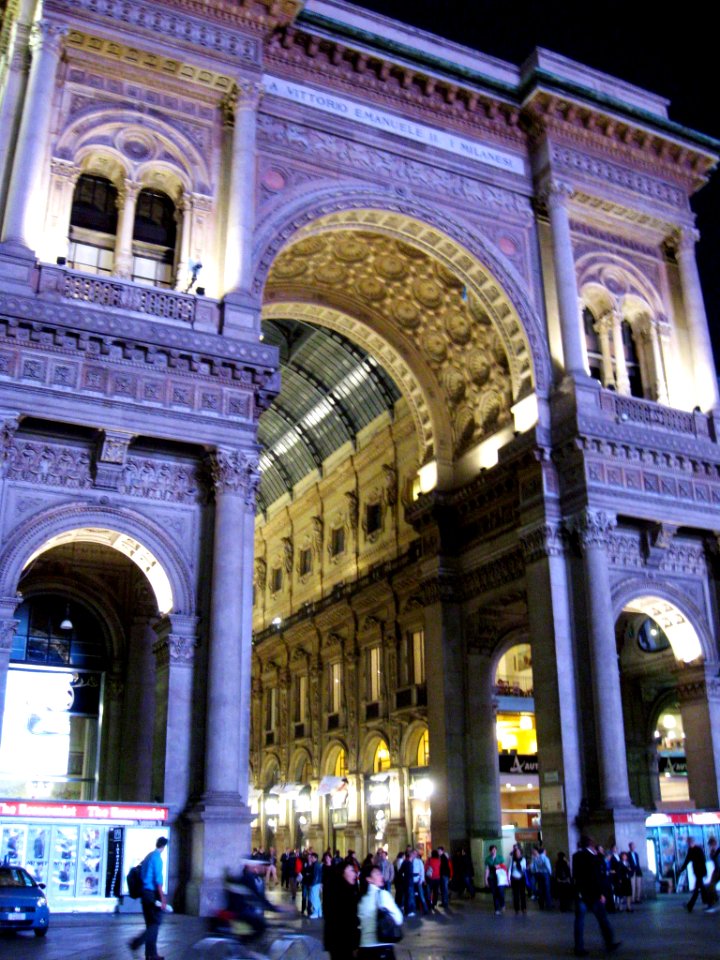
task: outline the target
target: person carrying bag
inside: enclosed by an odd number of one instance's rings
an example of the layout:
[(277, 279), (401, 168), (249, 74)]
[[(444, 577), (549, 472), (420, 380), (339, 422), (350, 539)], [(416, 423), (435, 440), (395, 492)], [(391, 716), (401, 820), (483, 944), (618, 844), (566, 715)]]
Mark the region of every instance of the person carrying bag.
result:
[(394, 960), (393, 943), (398, 942), (402, 937), (403, 916), (390, 893), (384, 889), (382, 870), (374, 865), (367, 878), (367, 891), (360, 901), (358, 912), (360, 923), (360, 948), (358, 954), (359, 960)]

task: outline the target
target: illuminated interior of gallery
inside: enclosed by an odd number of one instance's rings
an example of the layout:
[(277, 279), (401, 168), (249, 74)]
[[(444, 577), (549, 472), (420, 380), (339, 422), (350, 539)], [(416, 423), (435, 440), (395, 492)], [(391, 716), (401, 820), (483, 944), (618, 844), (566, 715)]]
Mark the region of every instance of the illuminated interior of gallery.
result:
[(673, 121), (663, 98), (542, 49), (518, 67), (423, 33), (340, 0), (146, 0), (130, 6), (88, 0), (12, 0), (0, 36), (0, 431), (0, 856), (27, 863), (66, 909), (113, 909), (112, 866), (145, 843), (145, 828), (169, 831), (168, 884), (177, 905), (205, 915), (221, 903), (223, 875), (254, 845), (365, 850), (466, 846), (479, 863), (490, 843), (545, 841), (551, 851), (573, 850), (582, 828), (624, 847), (633, 839), (652, 870), (675, 870), (658, 831), (687, 816), (720, 810), (720, 655), (718, 651), (718, 389), (694, 250), (697, 237), (688, 201), (717, 163), (720, 144)]

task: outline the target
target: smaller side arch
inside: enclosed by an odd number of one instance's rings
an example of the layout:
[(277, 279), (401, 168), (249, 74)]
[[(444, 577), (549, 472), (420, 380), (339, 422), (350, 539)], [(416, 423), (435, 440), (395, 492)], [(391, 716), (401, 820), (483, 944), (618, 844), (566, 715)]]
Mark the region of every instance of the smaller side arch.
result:
[(339, 752), (343, 750), (347, 759), (349, 757), (347, 744), (342, 740), (338, 739), (332, 739), (325, 747), (322, 756), (320, 766), (320, 771), (321, 775), (333, 775)]
[[(664, 602), (675, 608), (695, 635), (698, 652), (693, 656), (680, 655), (678, 642), (674, 643), (671, 635), (673, 624), (667, 625), (658, 621), (665, 632), (678, 659), (690, 662), (701, 656), (705, 661), (714, 661), (718, 659), (717, 647), (708, 623), (706, 613), (684, 594), (667, 582), (637, 577), (623, 582), (615, 586), (612, 593), (613, 613), (615, 624), (624, 610), (637, 608), (638, 612), (646, 612), (650, 618), (656, 619), (650, 611), (653, 600)], [(688, 642), (692, 643), (692, 638), (688, 633)], [(673, 626), (680, 627), (682, 623), (678, 622)], [(694, 650), (690, 646), (688, 655)]]
[(406, 767), (417, 767), (417, 756), (420, 743), (423, 736), (428, 730), (428, 726), (426, 722), (421, 720), (415, 720), (408, 725), (403, 738), (400, 751), (401, 755), (401, 764)]
[(195, 614), (195, 602), (194, 579), (179, 547), (160, 525), (133, 510), (73, 501), (40, 512), (23, 520), (8, 533), (0, 557), (0, 596), (14, 596), (26, 561), (57, 535), (86, 528), (116, 531), (128, 535), (147, 548), (160, 563), (171, 585), (173, 600), (172, 613), (191, 616)]

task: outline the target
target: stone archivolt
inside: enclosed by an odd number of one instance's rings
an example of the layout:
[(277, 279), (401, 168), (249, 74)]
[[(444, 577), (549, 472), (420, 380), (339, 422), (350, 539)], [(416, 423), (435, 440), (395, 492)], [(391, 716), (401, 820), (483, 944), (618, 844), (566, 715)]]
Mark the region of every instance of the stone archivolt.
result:
[[(507, 352), (497, 329), (496, 313), (504, 314), (500, 292), (489, 277), (479, 293), (469, 293), (460, 277), (419, 248), (406, 242), (366, 231), (343, 231), (307, 236), (292, 244), (275, 260), (266, 285), (267, 298), (321, 299), (327, 303), (343, 303), (350, 314), (375, 315), (378, 327), (406, 354), (416, 348), (431, 371), (452, 415), (455, 454), (511, 422), (512, 386)], [(516, 337), (522, 333), (515, 323)]]

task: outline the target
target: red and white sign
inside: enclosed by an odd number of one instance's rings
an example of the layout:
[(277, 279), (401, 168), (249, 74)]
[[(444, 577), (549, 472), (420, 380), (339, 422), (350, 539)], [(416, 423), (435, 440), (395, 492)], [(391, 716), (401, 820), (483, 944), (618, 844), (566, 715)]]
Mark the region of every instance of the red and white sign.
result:
[(116, 823), (129, 822), (168, 821), (169, 808), (155, 805), (116, 804), (108, 803), (82, 803), (24, 800), (0, 800), (0, 817), (76, 820), (96, 820)]

